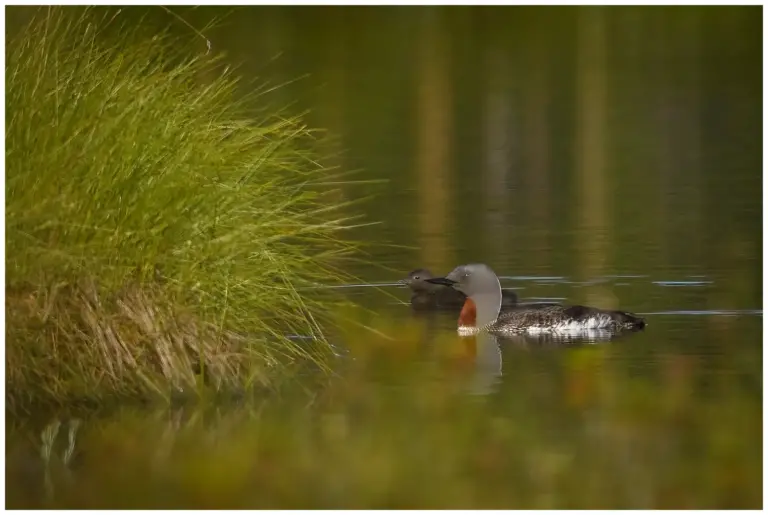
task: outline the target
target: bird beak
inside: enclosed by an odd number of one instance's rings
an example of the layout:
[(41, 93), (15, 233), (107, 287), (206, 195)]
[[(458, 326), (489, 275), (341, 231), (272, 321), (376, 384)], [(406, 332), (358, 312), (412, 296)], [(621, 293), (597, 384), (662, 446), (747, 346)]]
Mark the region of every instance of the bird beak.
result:
[(428, 283), (443, 285), (451, 287), (456, 284), (457, 284), (457, 281), (454, 281), (445, 277), (437, 277), (439, 278), (434, 278), (426, 279), (426, 282), (430, 282)]

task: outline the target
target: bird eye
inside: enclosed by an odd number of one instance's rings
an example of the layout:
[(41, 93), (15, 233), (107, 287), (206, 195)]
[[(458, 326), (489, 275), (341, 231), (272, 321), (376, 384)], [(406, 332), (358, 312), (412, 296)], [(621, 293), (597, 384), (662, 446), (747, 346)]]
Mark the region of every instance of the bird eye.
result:
[(417, 275), (412, 278), (415, 280), (420, 280), (420, 276)]

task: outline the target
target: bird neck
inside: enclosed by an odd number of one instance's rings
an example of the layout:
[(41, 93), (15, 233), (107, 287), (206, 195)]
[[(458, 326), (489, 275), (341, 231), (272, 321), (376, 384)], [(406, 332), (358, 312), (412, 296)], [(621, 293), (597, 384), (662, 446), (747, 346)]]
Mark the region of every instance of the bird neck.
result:
[(484, 328), (496, 322), (500, 312), (502, 301), (502, 291), (497, 277), (495, 287), (490, 291), (473, 295), (472, 299), (476, 312), (475, 321), (477, 328)]

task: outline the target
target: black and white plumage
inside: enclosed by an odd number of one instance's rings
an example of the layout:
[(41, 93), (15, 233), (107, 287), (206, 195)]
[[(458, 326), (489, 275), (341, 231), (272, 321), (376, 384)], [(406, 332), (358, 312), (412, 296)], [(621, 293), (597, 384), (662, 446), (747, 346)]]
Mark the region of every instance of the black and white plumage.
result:
[(500, 334), (509, 333), (538, 333), (569, 334), (592, 331), (609, 331), (613, 332), (643, 329), (646, 324), (644, 319), (628, 312), (603, 309), (578, 305), (540, 305), (516, 306), (501, 312), (501, 290), (498, 277), (486, 264), (469, 264), (458, 266), (444, 278), (428, 278), (426, 282), (450, 287), (466, 295), (467, 299), (459, 318), (459, 332), (463, 334), (472, 334), (482, 331), (486, 331)]

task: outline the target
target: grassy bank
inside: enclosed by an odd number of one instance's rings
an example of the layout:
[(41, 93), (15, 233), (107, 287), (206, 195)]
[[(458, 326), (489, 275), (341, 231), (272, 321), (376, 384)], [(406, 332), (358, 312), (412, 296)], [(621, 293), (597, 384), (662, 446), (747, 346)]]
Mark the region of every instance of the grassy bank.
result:
[[(12, 410), (34, 402), (99, 401), (110, 397), (167, 398), (174, 392), (194, 392), (201, 383), (220, 392), (269, 384), (291, 363), (310, 359), (322, 367), (328, 348), (321, 326), (328, 305), (326, 300), (296, 291), (303, 286), (337, 281), (343, 274), (338, 267), (356, 248), (340, 234), (351, 221), (343, 217), (340, 193), (322, 184), (339, 180), (334, 171), (322, 167), (319, 135), (308, 129), (300, 118), (283, 116), (258, 93), (243, 98), (237, 95), (238, 79), (214, 54), (178, 43), (163, 33), (146, 36), (139, 27), (122, 26), (119, 11), (44, 7), (7, 47), (6, 78), (7, 117), (6, 140), (6, 352), (7, 404)], [(310, 335), (315, 338), (297, 343), (286, 334)]]

